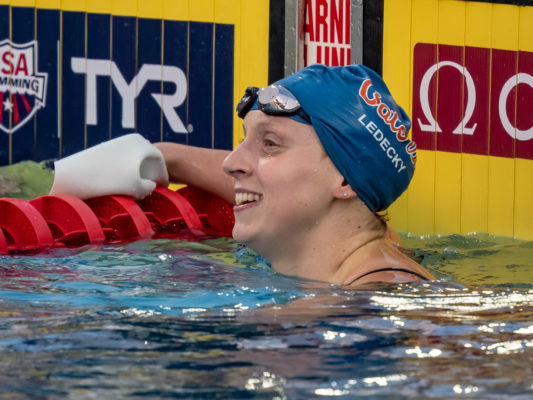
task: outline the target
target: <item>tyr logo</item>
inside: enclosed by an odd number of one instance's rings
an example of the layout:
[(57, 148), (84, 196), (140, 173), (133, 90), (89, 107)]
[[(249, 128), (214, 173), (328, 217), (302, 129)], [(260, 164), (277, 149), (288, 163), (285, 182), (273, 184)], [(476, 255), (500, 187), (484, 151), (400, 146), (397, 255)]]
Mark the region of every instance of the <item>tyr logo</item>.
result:
[(73, 57), (70, 62), (73, 72), (87, 75), (86, 82), (86, 121), (88, 125), (98, 125), (97, 108), (97, 86), (96, 81), (98, 76), (110, 76), (113, 83), (122, 98), (122, 127), (135, 129), (135, 100), (149, 80), (175, 83), (176, 89), (173, 94), (150, 93), (152, 97), (162, 110), (164, 115), (172, 130), (177, 133), (189, 133), (193, 126), (186, 128), (176, 112), (175, 108), (181, 105), (185, 100), (187, 92), (187, 81), (184, 73), (179, 67), (151, 64), (143, 64), (134, 78), (128, 84), (114, 61)]
[(37, 64), (37, 42), (33, 41), (22, 44), (17, 44), (5, 39), (0, 42), (0, 128), (7, 133), (11, 134), (24, 125), (36, 112), (40, 108), (45, 106), (47, 73), (39, 72)]

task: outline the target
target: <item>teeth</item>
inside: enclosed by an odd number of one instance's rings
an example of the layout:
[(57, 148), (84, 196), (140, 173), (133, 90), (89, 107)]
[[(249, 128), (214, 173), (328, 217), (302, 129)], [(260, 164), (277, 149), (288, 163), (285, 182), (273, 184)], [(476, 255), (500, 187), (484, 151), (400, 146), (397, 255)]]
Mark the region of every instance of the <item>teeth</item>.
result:
[(235, 196), (235, 201), (236, 205), (239, 205), (243, 203), (248, 202), (258, 201), (262, 199), (262, 196), (257, 194), (249, 193), (236, 193)]

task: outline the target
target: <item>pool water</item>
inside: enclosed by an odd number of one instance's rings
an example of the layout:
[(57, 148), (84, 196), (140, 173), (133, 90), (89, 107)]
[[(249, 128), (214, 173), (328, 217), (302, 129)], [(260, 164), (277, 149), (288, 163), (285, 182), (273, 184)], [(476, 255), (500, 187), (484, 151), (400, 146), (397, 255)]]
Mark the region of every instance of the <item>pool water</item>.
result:
[(533, 243), (483, 235), (453, 236), (424, 238), (402, 237), (413, 256), (439, 277), (439, 281), (394, 285), (376, 285), (356, 290), (283, 276), (272, 271), (264, 261), (229, 239), (212, 239), (198, 242), (164, 239), (73, 249), (56, 249), (41, 255), (0, 256), (0, 398), (34, 399), (112, 399), (129, 398), (278, 399), (362, 398), (369, 399), (529, 399), (533, 398)]

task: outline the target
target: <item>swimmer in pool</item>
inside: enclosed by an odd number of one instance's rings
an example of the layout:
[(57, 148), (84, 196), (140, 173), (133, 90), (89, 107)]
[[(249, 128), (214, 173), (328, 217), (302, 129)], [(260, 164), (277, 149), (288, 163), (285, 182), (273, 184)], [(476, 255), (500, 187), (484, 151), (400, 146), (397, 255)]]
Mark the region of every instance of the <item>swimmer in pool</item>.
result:
[(249, 88), (237, 107), (239, 117), (243, 118), (244, 140), (231, 152), (198, 148), (172, 143), (157, 143), (156, 147), (162, 152), (171, 180), (196, 186), (219, 195), (234, 205), (235, 221), (233, 237), (268, 259), (274, 269), (279, 273), (338, 284), (356, 286), (371, 282), (405, 282), (434, 279), (430, 273), (402, 252), (386, 238), (387, 226), (378, 213), (385, 210), (407, 187), (413, 175), (416, 161), (416, 145), (408, 137), (410, 121), (406, 114), (395, 102), (380, 76), (364, 66), (329, 67), (314, 64), (263, 89)]

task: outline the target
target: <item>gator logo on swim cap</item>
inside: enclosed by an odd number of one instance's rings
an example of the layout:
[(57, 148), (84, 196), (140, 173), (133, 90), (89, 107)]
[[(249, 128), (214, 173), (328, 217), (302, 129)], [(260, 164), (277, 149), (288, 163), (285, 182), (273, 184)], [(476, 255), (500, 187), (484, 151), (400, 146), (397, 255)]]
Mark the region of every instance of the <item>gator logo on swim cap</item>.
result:
[(376, 112), (380, 118), (391, 130), (396, 135), (396, 139), (400, 142), (406, 142), (405, 149), (410, 158), (413, 166), (416, 162), (417, 157), (416, 152), (416, 143), (408, 138), (408, 129), (401, 121), (397, 112), (393, 110), (386, 104), (381, 101), (381, 96), (375, 89), (371, 98), (369, 95), (370, 89), (373, 87), (371, 79), (365, 79), (361, 85), (359, 92), (359, 94), (366, 104), (377, 108)]

